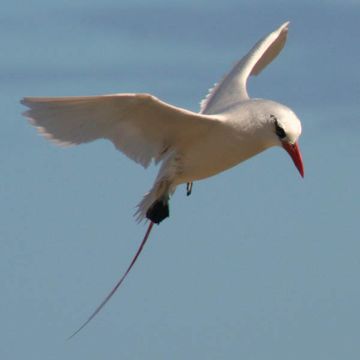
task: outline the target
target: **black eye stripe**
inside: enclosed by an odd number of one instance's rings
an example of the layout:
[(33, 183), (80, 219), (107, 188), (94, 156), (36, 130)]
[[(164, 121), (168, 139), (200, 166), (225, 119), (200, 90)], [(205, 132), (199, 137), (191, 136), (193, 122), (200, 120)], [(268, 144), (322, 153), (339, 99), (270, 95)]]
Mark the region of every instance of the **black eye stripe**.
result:
[(274, 115), (270, 115), (270, 118), (274, 120), (275, 126), (275, 131), (277, 135), (280, 139), (284, 139), (286, 136), (286, 134), (284, 130), (279, 124), (276, 117)]
[(286, 137), (286, 133), (285, 133), (284, 129), (278, 126), (276, 128), (276, 134), (280, 137), (278, 138), (282, 139)]

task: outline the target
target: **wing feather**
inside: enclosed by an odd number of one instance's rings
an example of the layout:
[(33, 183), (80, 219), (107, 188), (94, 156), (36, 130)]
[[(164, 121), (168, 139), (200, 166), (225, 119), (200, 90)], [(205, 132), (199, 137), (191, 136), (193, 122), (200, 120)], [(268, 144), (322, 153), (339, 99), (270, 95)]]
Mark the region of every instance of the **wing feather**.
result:
[(289, 22), (286, 22), (273, 32), (261, 39), (233, 68), (228, 75), (225, 76), (223, 80), (212, 88), (207, 96), (201, 103), (201, 113), (206, 114), (214, 114), (222, 112), (235, 103), (249, 99), (247, 91), (247, 81), (249, 76), (254, 75), (258, 75), (281, 51), (285, 44), (287, 36)]
[(214, 117), (194, 113), (168, 104), (149, 94), (114, 94), (97, 96), (47, 98), (29, 97), (25, 98), (20, 102), (30, 108), (24, 114), (43, 136), (62, 146), (67, 146), (90, 142), (101, 138), (110, 140), (121, 151), (135, 161), (147, 167), (152, 160), (157, 162), (161, 160), (168, 149), (180, 148), (188, 142), (207, 131), (216, 122)]

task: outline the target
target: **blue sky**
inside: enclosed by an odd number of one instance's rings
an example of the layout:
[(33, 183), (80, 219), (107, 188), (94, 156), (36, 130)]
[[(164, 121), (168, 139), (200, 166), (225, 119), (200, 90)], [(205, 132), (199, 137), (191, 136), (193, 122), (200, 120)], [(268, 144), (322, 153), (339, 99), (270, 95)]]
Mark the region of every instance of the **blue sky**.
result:
[[(0, 58), (0, 108), (4, 135), (0, 144), (0, 162), (3, 176), (0, 182), (0, 278), (2, 293), (0, 298), (1, 336), (0, 358), (5, 359), (210, 359), (233, 358), (256, 359), (359, 359), (360, 246), (358, 238), (359, 200), (359, 110), (360, 78), (358, 67), (360, 57), (359, 40), (360, 3), (356, 1), (224, 1), (220, 2), (190, 1), (64, 1), (52, 2), (36, 0), (26, 3), (15, 1), (4, 4), (0, 16), (0, 41), (3, 49)], [(293, 108), (303, 122), (303, 134), (300, 141), (305, 165), (305, 180), (301, 179), (287, 154), (278, 149), (272, 149), (229, 171), (195, 184), (192, 196), (186, 198), (184, 187), (180, 187), (171, 201), (171, 217), (154, 230), (144, 252), (123, 287), (92, 323), (70, 343), (65, 340), (88, 316), (103, 298), (126, 268), (145, 231), (132, 217), (136, 204), (152, 184), (157, 168), (145, 171), (104, 141), (66, 149), (57, 148), (40, 137), (21, 115), (20, 97), (27, 96), (87, 95), (120, 92), (149, 92), (168, 102), (196, 111), (207, 90), (261, 37), (287, 20), (291, 21), (288, 41), (282, 53), (261, 75), (249, 82), (250, 95), (278, 100)]]

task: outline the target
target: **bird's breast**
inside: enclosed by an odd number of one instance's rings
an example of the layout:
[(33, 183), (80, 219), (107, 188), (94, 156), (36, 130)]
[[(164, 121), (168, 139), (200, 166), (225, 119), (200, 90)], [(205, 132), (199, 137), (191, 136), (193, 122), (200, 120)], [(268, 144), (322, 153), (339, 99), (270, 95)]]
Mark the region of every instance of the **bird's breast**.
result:
[(203, 179), (217, 174), (230, 168), (242, 162), (264, 150), (262, 146), (258, 144), (247, 134), (243, 134), (224, 128), (210, 133), (206, 136), (197, 140), (187, 145), (182, 151), (182, 170), (177, 183), (181, 183)]

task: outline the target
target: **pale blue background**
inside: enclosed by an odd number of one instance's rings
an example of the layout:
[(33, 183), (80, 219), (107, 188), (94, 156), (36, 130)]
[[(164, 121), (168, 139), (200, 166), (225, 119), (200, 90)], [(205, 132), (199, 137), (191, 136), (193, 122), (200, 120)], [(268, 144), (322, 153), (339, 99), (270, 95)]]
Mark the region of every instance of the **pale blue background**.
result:
[[(34, 0), (3, 2), (0, 15), (0, 115), (1, 120), (0, 163), (0, 358), (5, 360), (22, 359), (324, 359), (360, 359), (360, 299), (359, 188), (360, 2), (347, 0), (312, 1), (193, 1), (75, 0), (62, 1)], [(292, 107), (303, 121), (303, 135), (300, 142), (305, 164), (306, 178), (302, 180), (285, 152), (275, 148), (223, 174), (195, 184), (193, 195), (187, 199), (184, 187), (179, 188), (171, 203), (171, 218), (155, 229), (139, 262), (120, 291), (92, 323), (72, 341), (65, 340), (87, 317), (110, 289), (127, 266), (146, 228), (134, 222), (132, 215), (136, 204), (151, 185), (156, 169), (145, 171), (103, 141), (68, 149), (57, 148), (40, 137), (21, 115), (23, 108), (18, 101), (23, 96), (87, 95), (120, 92), (150, 92), (168, 102), (197, 111), (199, 102), (214, 83), (261, 37), (287, 20), (291, 21), (288, 42), (280, 57), (250, 84), (250, 94), (280, 101)]]

